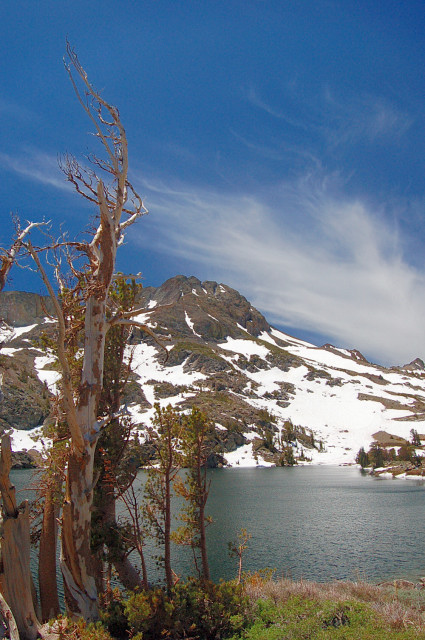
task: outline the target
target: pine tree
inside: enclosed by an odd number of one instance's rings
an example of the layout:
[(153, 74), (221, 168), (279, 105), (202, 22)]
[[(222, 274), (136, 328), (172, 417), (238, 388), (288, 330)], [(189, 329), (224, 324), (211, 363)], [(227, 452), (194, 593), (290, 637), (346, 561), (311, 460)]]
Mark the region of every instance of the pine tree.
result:
[(248, 549), (248, 542), (253, 536), (243, 527), (238, 534), (236, 540), (228, 543), (229, 553), (230, 557), (238, 557), (238, 571), (237, 584), (240, 584), (242, 577), (242, 561), (244, 552)]
[(382, 467), (384, 465), (385, 455), (384, 449), (380, 447), (380, 445), (375, 441), (370, 448), (367, 455), (371, 464), (374, 469)]
[[(109, 564), (113, 564), (124, 587), (134, 589), (147, 582), (146, 575), (142, 583), (136, 570), (127, 558), (131, 550), (128, 546), (129, 537), (128, 526), (119, 526), (116, 516), (116, 500), (133, 484), (138, 468), (128, 463), (126, 456), (133, 442), (131, 438), (131, 421), (128, 416), (122, 416), (113, 419), (103, 431), (100, 437), (95, 457), (95, 474), (98, 479), (95, 487), (92, 520), (92, 549), (95, 553), (98, 567), (97, 574), (98, 591), (103, 591), (102, 577), (104, 560)], [(125, 389), (131, 370), (131, 360), (125, 363), (124, 356), (131, 327), (124, 325), (118, 325), (111, 328), (106, 337), (103, 384), (98, 410), (99, 416), (119, 415)], [(136, 284), (135, 280), (117, 276), (110, 290), (110, 306), (108, 316), (112, 313), (126, 314), (134, 308), (141, 285)], [(139, 554), (143, 548), (138, 545)]]
[(368, 466), (369, 466), (370, 462), (369, 457), (364, 448), (365, 447), (361, 447), (358, 452), (355, 459), (356, 463), (360, 465), (362, 469)]
[[(209, 493), (210, 483), (207, 478), (207, 459), (209, 452), (209, 442), (214, 433), (214, 425), (203, 412), (194, 406), (190, 414), (182, 417), (181, 447), (183, 456), (182, 463), (187, 469), (186, 479), (179, 477), (175, 483), (175, 492), (186, 500), (186, 505), (180, 517), (184, 523), (174, 535), (174, 539), (177, 543), (190, 545), (192, 549), (196, 566), (201, 577), (205, 581), (210, 580), (210, 573), (207, 552), (206, 529), (211, 520), (205, 513), (205, 509)], [(200, 567), (197, 555), (198, 552), (200, 557)]]
[(155, 454), (154, 464), (149, 468), (145, 491), (146, 501), (144, 506), (147, 517), (157, 541), (163, 548), (163, 555), (159, 560), (164, 566), (167, 589), (171, 592), (174, 582), (174, 574), (171, 565), (171, 508), (172, 486), (181, 467), (181, 456), (178, 450), (178, 444), (180, 440), (182, 428), (179, 414), (169, 405), (164, 410), (156, 403), (154, 418), (148, 432)]
[(411, 439), (412, 445), (414, 445), (416, 447), (420, 447), (421, 445), (421, 441), (418, 434), (417, 430), (416, 430), (412, 428), (410, 432), (411, 434)]

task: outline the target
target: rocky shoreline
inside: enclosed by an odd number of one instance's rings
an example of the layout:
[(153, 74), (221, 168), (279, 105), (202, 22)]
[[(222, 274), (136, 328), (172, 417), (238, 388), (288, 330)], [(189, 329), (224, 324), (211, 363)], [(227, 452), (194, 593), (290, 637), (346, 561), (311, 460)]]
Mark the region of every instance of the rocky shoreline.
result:
[(12, 452), (12, 469), (36, 469), (42, 467), (42, 457), (39, 451), (34, 450), (36, 449), (32, 449), (27, 451)]
[(408, 477), (408, 476), (421, 478), (425, 478), (425, 466), (423, 462), (419, 467), (413, 463), (406, 461), (397, 461), (397, 462), (385, 467), (370, 470), (371, 475), (377, 476), (390, 475), (394, 478), (403, 476), (404, 477)]

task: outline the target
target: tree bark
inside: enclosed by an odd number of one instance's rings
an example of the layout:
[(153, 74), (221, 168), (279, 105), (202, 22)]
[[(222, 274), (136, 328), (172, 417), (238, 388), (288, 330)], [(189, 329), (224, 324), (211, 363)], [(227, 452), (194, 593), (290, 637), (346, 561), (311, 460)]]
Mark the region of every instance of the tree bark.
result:
[(197, 475), (198, 479), (198, 484), (200, 492), (199, 499), (199, 523), (200, 545), (203, 578), (206, 582), (210, 580), (210, 573), (208, 560), (207, 547), (206, 533), (205, 510), (206, 501), (208, 496), (208, 491), (206, 485), (206, 476), (202, 477), (202, 470), (200, 464), (201, 461), (198, 459)]
[(69, 615), (74, 618), (82, 617), (86, 620), (96, 620), (98, 616), (97, 595), (94, 566), (90, 546), (91, 512), (93, 489), (93, 462), (95, 445), (92, 445), (92, 451), (88, 451), (86, 455), (81, 456), (74, 451), (70, 454), (62, 519), (62, 539), (60, 563), (64, 581), (65, 602)]
[(10, 608), (4, 598), (0, 592), (0, 614), (3, 625), (8, 636), (12, 640), (20, 640), (19, 633), (16, 622)]
[(41, 626), (35, 613), (32, 592), (32, 579), (30, 571), (30, 529), (28, 501), (24, 501), (18, 508), (16, 504), (15, 489), (10, 482), (9, 475), (11, 467), (11, 449), (10, 436), (5, 435), (2, 439), (1, 444), (0, 467), (0, 487), (3, 505), (1, 541), (1, 587), (4, 598), (12, 612), (22, 640), (34, 640), (38, 637)]
[[(57, 588), (56, 569), (57, 530), (58, 530), (57, 520), (59, 516), (59, 506), (56, 497), (56, 488), (52, 486), (48, 488), (45, 498), (42, 527), (39, 550), (39, 570), (38, 568), (41, 612), (42, 621), (45, 622), (56, 617), (60, 614), (60, 608)], [(54, 483), (61, 482), (60, 477), (54, 476), (52, 480)]]
[(165, 497), (164, 532), (164, 565), (168, 592), (171, 591), (174, 583), (173, 574), (171, 566), (171, 481), (169, 468), (168, 470), (167, 468), (164, 480)]
[[(112, 555), (112, 563), (118, 575), (118, 578), (125, 589), (131, 590), (147, 588), (147, 576), (143, 553), (138, 550), (141, 558), (142, 566), (142, 579), (139, 572), (124, 552), (120, 555), (120, 549), (109, 549)], [(116, 527), (116, 499), (113, 493), (113, 487), (111, 486), (103, 492), (103, 497), (102, 514), (105, 527)]]
[[(117, 572), (118, 578), (126, 590), (133, 590), (143, 588), (147, 588), (147, 577), (146, 580), (146, 584), (135, 567), (126, 556), (120, 559), (118, 558), (114, 559), (113, 564)], [(142, 573), (146, 574), (146, 568), (144, 572), (142, 568)]]

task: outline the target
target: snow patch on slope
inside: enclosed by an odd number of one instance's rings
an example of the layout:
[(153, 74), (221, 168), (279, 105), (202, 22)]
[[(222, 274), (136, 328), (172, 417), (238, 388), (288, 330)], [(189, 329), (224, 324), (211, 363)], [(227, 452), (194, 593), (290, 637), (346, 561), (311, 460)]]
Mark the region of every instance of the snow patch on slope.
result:
[(41, 452), (45, 444), (41, 438), (42, 432), (42, 427), (37, 427), (29, 431), (13, 429), (10, 433), (11, 437), (12, 452), (34, 449)]
[(194, 324), (190, 318), (190, 317), (185, 309), (185, 319), (187, 324), (193, 333), (196, 336), (201, 338), (202, 336), (195, 331), (194, 328)]
[(21, 327), (11, 327), (5, 323), (0, 326), (0, 342), (5, 344), (33, 330), (39, 324), (34, 324)]
[(243, 355), (248, 358), (252, 355), (257, 355), (263, 358), (265, 358), (270, 351), (264, 346), (259, 344), (253, 340), (236, 339), (228, 337), (225, 343), (220, 343), (219, 346), (222, 349), (228, 350), (238, 354)]
[(236, 449), (235, 451), (225, 454), (225, 459), (228, 465), (234, 467), (246, 468), (247, 467), (265, 466), (269, 467), (274, 466), (273, 464), (265, 461), (261, 458), (256, 458), (253, 452), (253, 444), (250, 442)]
[(42, 382), (46, 383), (51, 393), (57, 395), (57, 389), (56, 385), (60, 378), (60, 372), (48, 369), (45, 369), (46, 366), (52, 364), (57, 359), (51, 355), (44, 355), (35, 357), (34, 364), (38, 377)]

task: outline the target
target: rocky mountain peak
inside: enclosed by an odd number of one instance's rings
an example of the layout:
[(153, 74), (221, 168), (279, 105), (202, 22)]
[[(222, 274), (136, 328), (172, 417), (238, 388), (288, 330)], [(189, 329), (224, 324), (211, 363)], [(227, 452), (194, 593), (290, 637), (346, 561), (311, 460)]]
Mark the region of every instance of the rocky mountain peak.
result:
[(245, 297), (235, 290), (226, 285), (211, 281), (202, 282), (194, 276), (188, 277), (180, 275), (168, 280), (158, 288), (148, 287), (142, 290), (139, 303), (146, 308), (151, 326), (156, 328), (162, 334), (161, 327), (167, 326), (167, 330), (171, 335), (178, 334), (209, 341), (218, 341), (229, 336), (233, 337), (240, 336), (245, 332), (257, 338), (262, 332), (270, 330), (270, 325), (261, 313), (254, 308)]
[(420, 358), (416, 358), (411, 362), (407, 364), (403, 365), (403, 367), (401, 367), (401, 369), (414, 371), (415, 370), (421, 371), (425, 371), (425, 365), (424, 361)]
[(335, 353), (341, 356), (368, 363), (368, 361), (365, 357), (359, 350), (355, 349), (351, 349), (349, 350), (337, 347), (329, 343), (325, 343), (321, 348)]
[[(418, 433), (425, 433), (425, 364), (419, 358), (402, 368), (386, 368), (369, 363), (359, 351), (340, 348), (330, 344), (319, 347), (273, 328), (262, 314), (240, 293), (224, 284), (178, 275), (157, 287), (147, 287), (141, 291), (137, 306), (142, 308), (137, 320), (152, 330), (168, 351), (168, 360), (152, 336), (134, 327), (127, 350), (133, 372), (125, 402), (133, 420), (135, 430), (141, 434), (152, 419), (155, 402), (185, 411), (196, 405), (206, 412), (217, 426), (213, 444), (215, 459), (232, 464), (291, 464), (292, 455), (301, 462), (353, 463), (359, 447), (369, 448), (374, 433), (385, 432), (393, 438), (409, 440), (413, 422)], [(49, 409), (49, 395), (54, 392), (57, 375), (53, 354), (46, 354), (40, 347), (39, 337), (47, 331), (55, 335), (55, 324), (46, 317), (50, 301), (35, 294), (9, 292), (0, 296), (0, 312), (11, 326), (0, 325), (0, 374), (4, 375), (4, 401), (0, 409), (0, 429), (30, 430), (45, 419)]]

